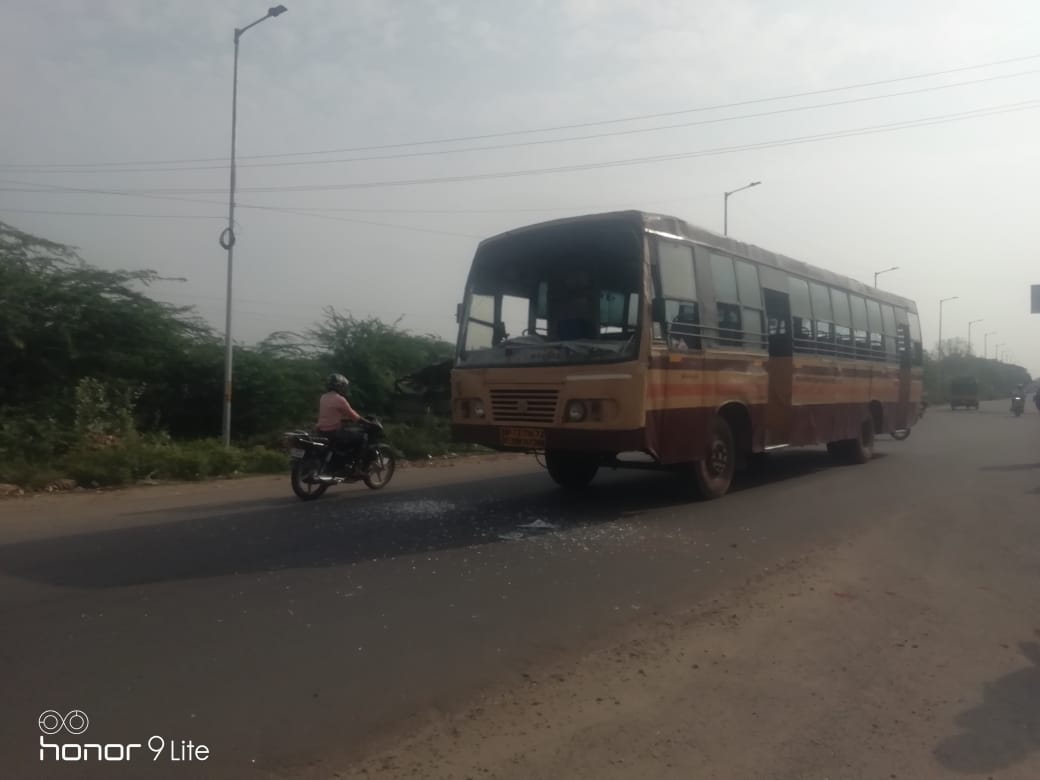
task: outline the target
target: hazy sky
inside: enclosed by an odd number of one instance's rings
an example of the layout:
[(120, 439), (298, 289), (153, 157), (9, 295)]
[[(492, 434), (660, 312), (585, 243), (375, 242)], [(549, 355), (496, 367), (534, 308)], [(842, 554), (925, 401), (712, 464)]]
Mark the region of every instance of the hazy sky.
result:
[[(960, 296), (945, 305), (943, 335), (965, 337), (972, 318), (977, 353), (987, 331), (1034, 374), (1040, 374), (1040, 315), (1029, 315), (1029, 284), (1040, 283), (1040, 221), (1036, 194), (1040, 162), (1040, 3), (969, 0), (851, 1), (542, 0), (500, 1), (287, 0), (288, 13), (253, 28), (242, 38), (239, 79), (239, 202), (273, 209), (239, 208), (235, 286), (235, 336), (252, 342), (277, 329), (305, 327), (327, 306), (393, 319), (403, 314), (405, 327), (454, 339), (454, 311), (477, 240), (508, 228), (568, 214), (633, 207), (670, 213), (722, 232), (722, 192), (758, 179), (764, 184), (730, 199), (730, 235), (871, 282), (874, 271), (897, 265), (881, 286), (918, 301), (927, 344), (937, 340), (939, 298)], [(150, 268), (188, 281), (157, 288), (160, 298), (189, 304), (223, 329), (225, 256), (217, 243), (226, 211), (233, 29), (265, 14), (265, 2), (133, 2), (129, 0), (0, 1), (0, 138), (0, 220), (79, 247), (87, 260), (107, 267)], [(358, 184), (502, 173), (727, 149), (740, 149), (670, 160), (544, 174), (363, 187)], [(928, 125), (797, 144), (745, 147), (927, 119)], [(894, 79), (891, 83), (708, 111), (694, 109)], [(76, 192), (24, 192), (25, 184), (135, 192), (133, 197)], [(411, 146), (412, 142), (489, 135), (493, 138)], [(580, 128), (503, 136), (498, 134), (588, 123)], [(602, 124), (603, 120), (673, 112), (666, 117)], [(965, 70), (916, 80), (905, 77), (961, 68)], [(127, 162), (142, 164), (96, 168), (62, 167)]]

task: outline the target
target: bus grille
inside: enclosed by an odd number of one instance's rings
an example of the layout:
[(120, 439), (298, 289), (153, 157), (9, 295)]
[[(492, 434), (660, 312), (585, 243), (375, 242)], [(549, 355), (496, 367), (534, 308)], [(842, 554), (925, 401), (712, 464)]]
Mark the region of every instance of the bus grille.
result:
[(498, 422), (520, 422), (551, 423), (555, 421), (558, 396), (558, 390), (539, 390), (526, 389), (522, 390), (490, 390), (493, 421)]

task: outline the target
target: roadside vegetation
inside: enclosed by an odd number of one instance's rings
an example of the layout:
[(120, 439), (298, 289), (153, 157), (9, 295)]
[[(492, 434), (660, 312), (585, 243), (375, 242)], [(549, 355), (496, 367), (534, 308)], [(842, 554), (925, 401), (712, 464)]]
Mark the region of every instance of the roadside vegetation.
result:
[(1028, 385), (1033, 381), (1024, 367), (970, 354), (967, 343), (958, 339), (944, 342), (942, 359), (934, 355), (927, 355), (925, 362), (925, 388), (931, 404), (949, 402), (951, 381), (959, 378), (972, 377), (978, 382), (980, 401), (1010, 398), (1017, 384)]
[[(221, 338), (191, 309), (157, 301), (147, 295), (149, 285), (165, 280), (152, 270), (112, 271), (89, 265), (74, 248), (23, 232), (0, 221), (0, 482), (32, 490), (55, 486), (113, 486), (160, 480), (192, 480), (243, 474), (276, 473), (287, 469), (282, 432), (312, 426), (325, 375), (334, 370), (350, 377), (353, 406), (386, 422), (389, 440), (405, 458), (423, 459), (475, 449), (452, 444), (447, 416), (449, 344), (433, 336), (414, 333), (376, 318), (358, 319), (330, 308), (316, 314), (315, 325), (301, 333), (275, 332), (255, 346), (235, 345), (234, 447), (226, 450), (219, 442), (224, 354)], [(1008, 397), (1015, 385), (1031, 381), (1025, 368), (971, 355), (963, 342), (949, 341), (941, 360), (925, 355), (925, 385), (931, 404), (947, 401), (950, 380), (964, 375), (977, 378), (982, 400)]]
[(287, 470), (282, 432), (312, 426), (325, 375), (335, 370), (351, 378), (351, 403), (363, 413), (376, 415), (387, 424), (390, 442), (407, 458), (423, 458), (461, 451), (451, 444), (446, 412), (447, 382), (432, 386), (406, 380), (423, 369), (450, 359), (453, 346), (433, 336), (417, 334), (375, 318), (360, 319), (329, 309), (315, 313), (315, 325), (301, 333), (277, 332), (255, 346), (235, 345), (234, 448), (226, 449), (219, 443), (223, 368), (223, 340), (189, 308), (156, 301), (147, 295), (148, 287), (163, 279), (153, 271), (110, 271), (90, 265), (73, 248), (31, 235), (0, 221), (0, 481), (33, 490), (55, 485), (112, 486), (152, 480), (186, 480)]

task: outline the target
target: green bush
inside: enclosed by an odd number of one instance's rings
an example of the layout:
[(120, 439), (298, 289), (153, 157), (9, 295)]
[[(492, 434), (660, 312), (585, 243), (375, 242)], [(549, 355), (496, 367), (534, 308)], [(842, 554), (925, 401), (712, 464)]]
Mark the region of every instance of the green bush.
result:
[(78, 483), (85, 486), (120, 486), (132, 482), (140, 473), (136, 455), (136, 447), (128, 447), (124, 446), (101, 449), (79, 449), (69, 453), (61, 462), (61, 470)]
[[(122, 445), (101, 449), (80, 448), (72, 452), (60, 462), (60, 474), (69, 476), (84, 486), (118, 486), (148, 478), (159, 480), (192, 481), (241, 473), (276, 473), (287, 469), (287, 459), (283, 453), (259, 447), (246, 450), (237, 448), (225, 449), (219, 440), (208, 440), (180, 443), (160, 443), (130, 439)], [(26, 465), (20, 470), (12, 469), (12, 482), (26, 487), (34, 466)], [(51, 469), (49, 481), (53, 481), (56, 473)]]
[(0, 483), (14, 484), (28, 490), (39, 490), (65, 477), (65, 473), (45, 464), (37, 464), (29, 463), (23, 460), (0, 462)]
[(149, 448), (142, 452), (139, 464), (138, 478), (149, 476), (156, 479), (178, 480), (189, 481), (202, 479), (209, 476), (209, 464), (205, 454), (188, 446), (172, 446), (161, 448)]
[(430, 415), (418, 423), (387, 423), (385, 427), (388, 441), (407, 458), (425, 458), (430, 455), (435, 457), (451, 453), (460, 453), (484, 451), (484, 448), (452, 441), (450, 421), (446, 418)]
[(288, 459), (285, 453), (257, 446), (243, 452), (243, 464), (242, 471), (254, 474), (277, 473), (288, 470)]
[(0, 461), (23, 462), (33, 459), (48, 462), (69, 450), (75, 443), (75, 433), (70, 427), (62, 425), (52, 417), (33, 416), (24, 409), (6, 408), (0, 414)]

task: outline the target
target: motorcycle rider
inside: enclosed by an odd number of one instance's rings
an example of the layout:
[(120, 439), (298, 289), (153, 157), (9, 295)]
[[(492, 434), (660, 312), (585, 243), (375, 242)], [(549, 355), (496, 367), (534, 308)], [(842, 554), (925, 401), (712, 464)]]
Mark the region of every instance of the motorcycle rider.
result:
[(1011, 411), (1014, 412), (1016, 407), (1021, 403), (1024, 411), (1024, 385), (1020, 383), (1016, 385), (1016, 387), (1012, 397), (1011, 406)]
[(328, 375), (326, 382), (327, 391), (320, 397), (317, 429), (320, 434), (327, 437), (332, 443), (334, 448), (347, 455), (363, 440), (363, 431), (357, 424), (364, 418), (353, 409), (345, 396), (350, 381), (340, 373), (333, 373)]

